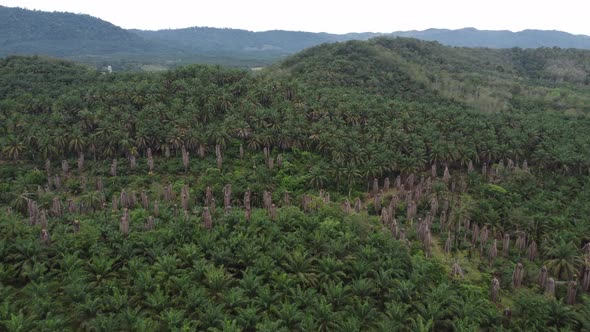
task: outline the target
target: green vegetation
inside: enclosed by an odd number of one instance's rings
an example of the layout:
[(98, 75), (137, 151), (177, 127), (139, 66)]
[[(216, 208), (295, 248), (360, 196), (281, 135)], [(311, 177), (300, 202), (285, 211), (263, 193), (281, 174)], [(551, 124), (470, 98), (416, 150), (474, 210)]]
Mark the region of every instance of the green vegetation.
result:
[[(174, 69), (180, 66), (194, 63), (215, 64), (240, 68), (264, 67), (275, 63), (294, 53), (316, 45), (354, 40), (365, 40), (382, 35), (406, 37), (437, 41), (445, 45), (471, 47), (506, 48), (516, 47), (525, 48), (552, 47), (590, 49), (590, 37), (557, 31), (527, 30), (515, 33), (508, 31), (481, 31), (471, 28), (455, 30), (433, 29), (422, 31), (401, 31), (389, 33), (356, 33), (338, 34), (275, 30), (259, 32), (236, 29), (201, 27), (152, 31), (136, 30), (126, 30), (92, 16), (68, 13), (35, 11), (0, 6), (0, 56), (21, 55), (44, 55), (57, 56), (84, 63), (100, 68), (110, 65), (116, 71), (157, 71), (163, 69)], [(567, 71), (568, 75), (577, 75), (576, 71), (570, 71), (570, 62), (552, 65), (554, 71)], [(482, 56), (479, 60), (486, 58), (489, 50), (478, 51)]]
[(590, 302), (590, 127), (588, 92), (589, 52), (568, 50), (469, 50), (406, 39), (377, 38), (366, 42), (349, 42), (312, 48), (257, 73), (214, 66), (189, 66), (166, 72), (104, 74), (86, 67), (44, 57), (11, 57), (0, 60), (0, 304), (0, 329), (9, 331), (226, 330), (274, 331), (305, 330), (380, 331), (538, 330), (561, 331), (590, 329)]

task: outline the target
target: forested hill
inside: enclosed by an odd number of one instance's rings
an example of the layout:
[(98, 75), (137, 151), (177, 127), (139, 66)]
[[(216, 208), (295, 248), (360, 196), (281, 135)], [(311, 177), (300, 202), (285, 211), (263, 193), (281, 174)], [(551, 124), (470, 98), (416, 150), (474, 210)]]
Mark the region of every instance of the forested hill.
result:
[(313, 33), (297, 31), (289, 31), (277, 30), (258, 32), (236, 29), (225, 29), (202, 27), (195, 27), (191, 28), (152, 31), (138, 30), (131, 30), (148, 40), (155, 40), (173, 47), (178, 47), (188, 52), (208, 54), (260, 54), (267, 57), (283, 57), (297, 52), (303, 49), (325, 43), (352, 40), (365, 40), (380, 35), (376, 33), (351, 33), (345, 34)]
[(435, 42), (427, 42), (414, 39), (378, 37), (364, 42), (356, 41), (334, 44), (326, 44), (305, 50), (272, 67), (276, 74), (295, 77), (319, 89), (341, 87), (356, 91), (362, 90), (379, 95), (423, 101), (436, 97), (455, 101), (483, 111), (511, 110), (515, 108), (527, 110), (531, 112), (551, 110), (573, 114), (587, 114), (590, 109), (590, 51), (583, 50), (543, 48), (537, 49), (483, 49), (448, 47)]
[[(88, 15), (54, 12), (33, 11), (17, 8), (11, 8), (0, 6), (0, 56), (15, 54), (26, 54), (30, 55), (37, 54), (67, 57), (83, 55), (113, 55), (125, 53), (132, 54), (139, 54), (145, 52), (153, 52), (155, 45), (151, 42), (147, 41), (133, 33), (102, 20)], [(165, 50), (162, 45), (156, 47), (159, 53)]]
[(474, 47), (507, 48), (518, 47), (522, 48), (555, 47), (586, 49), (590, 48), (590, 37), (555, 31), (527, 30), (515, 33), (504, 31), (480, 31), (472, 28), (455, 30), (433, 29), (422, 31), (404, 31), (389, 33), (359, 33), (337, 34), (278, 30), (257, 32), (235, 29), (225, 29), (201, 27), (152, 31), (134, 30), (125, 30), (110, 23), (87, 15), (66, 13), (34, 11), (0, 6), (0, 56), (38, 54), (65, 57), (97, 66), (112, 65), (117, 70), (151, 70), (171, 68), (190, 63), (212, 63), (244, 68), (266, 66), (284, 59), (288, 56), (304, 49), (321, 44), (357, 40), (365, 40), (382, 35), (408, 37), (437, 41), (445, 45)]

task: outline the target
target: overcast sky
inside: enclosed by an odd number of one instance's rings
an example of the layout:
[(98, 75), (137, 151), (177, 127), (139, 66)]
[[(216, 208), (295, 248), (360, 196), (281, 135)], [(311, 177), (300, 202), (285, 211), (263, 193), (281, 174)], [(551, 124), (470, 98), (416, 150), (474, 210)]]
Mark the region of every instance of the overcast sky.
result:
[(48, 11), (62, 11), (89, 14), (123, 27), (154, 30), (159, 29), (199, 26), (238, 28), (256, 31), (276, 29), (339, 33), (354, 32), (388, 32), (404, 30), (435, 28), (447, 28), (454, 29), (468, 27), (482, 29), (519, 31), (525, 29), (559, 30), (577, 34), (590, 34), (590, 0), (562, 0), (558, 1), (534, 0), (422, 0), (388, 1), (366, 0), (360, 1), (282, 0), (168, 0), (164, 1), (90, 0), (0, 0), (0, 5)]

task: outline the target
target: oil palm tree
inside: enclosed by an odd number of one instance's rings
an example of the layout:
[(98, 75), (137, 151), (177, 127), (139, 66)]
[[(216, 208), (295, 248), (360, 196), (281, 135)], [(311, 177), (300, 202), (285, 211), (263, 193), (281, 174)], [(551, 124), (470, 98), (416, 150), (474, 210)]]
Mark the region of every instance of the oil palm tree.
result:
[(287, 254), (282, 265), (285, 270), (294, 276), (294, 278), (304, 285), (309, 286), (313, 286), (317, 284), (318, 280), (317, 270), (314, 266), (314, 259), (307, 254), (307, 252), (299, 250), (296, 250)]
[(546, 259), (545, 264), (547, 267), (554, 275), (563, 280), (570, 280), (579, 273), (580, 268), (583, 264), (583, 260), (576, 245), (572, 242), (566, 242), (562, 237), (561, 239), (552, 241), (547, 244), (546, 251)]

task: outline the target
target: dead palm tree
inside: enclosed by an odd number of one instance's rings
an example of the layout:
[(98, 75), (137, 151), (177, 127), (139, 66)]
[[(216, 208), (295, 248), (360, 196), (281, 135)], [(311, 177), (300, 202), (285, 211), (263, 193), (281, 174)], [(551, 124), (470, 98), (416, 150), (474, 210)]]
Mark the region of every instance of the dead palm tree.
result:
[(457, 260), (455, 260), (452, 266), (451, 271), (451, 276), (455, 278), (462, 278), (464, 275), (464, 273), (462, 269)]
[(60, 191), (61, 189), (61, 178), (57, 173), (54, 178), (54, 183), (53, 183), (55, 187), (56, 190)]
[(263, 194), (263, 202), (264, 208), (268, 211), (269, 211), (272, 204), (272, 194), (268, 191), (264, 191)]
[(521, 231), (518, 231), (517, 234), (517, 239), (515, 243), (515, 245), (519, 252), (520, 253), (526, 249), (526, 233)]
[(444, 169), (443, 177), (442, 179), (444, 183), (449, 184), (451, 178), (450, 173), (448, 167), (449, 166), (445, 166), (445, 171)]
[(212, 190), (210, 186), (208, 186), (206, 187), (205, 196), (205, 205), (208, 206), (210, 205), (213, 198), (213, 195)]
[(494, 239), (492, 244), (489, 250), (489, 253), (490, 265), (492, 265), (494, 260), (497, 256), (497, 241), (498, 240)]
[(80, 152), (77, 161), (78, 170), (81, 174), (83, 172), (85, 160), (85, 157), (83, 152)]
[(508, 233), (504, 235), (502, 244), (503, 254), (506, 258), (509, 254), (510, 246), (509, 248), (510, 242), (510, 236)]
[(115, 159), (114, 158), (111, 165), (110, 172), (111, 176), (116, 177), (117, 175), (117, 160)]
[(554, 278), (548, 278), (547, 281), (545, 288), (545, 293), (547, 297), (554, 298), (555, 296), (555, 282)]
[(208, 207), (204, 207), (203, 210), (202, 214), (203, 226), (207, 229), (211, 230), (213, 225), (212, 222), (212, 217)]
[(231, 204), (232, 187), (231, 184), (226, 184), (223, 189), (224, 197), (224, 209), (225, 209), (232, 205)]
[[(148, 166), (148, 169), (150, 173), (153, 173), (154, 165), (154, 160), (150, 153), (148, 156), (147, 162)], [(150, 151), (151, 151), (151, 149), (147, 150)]]
[(126, 207), (124, 210), (123, 216), (121, 217), (120, 226), (120, 230), (123, 235), (126, 236), (129, 234), (129, 211)]
[(491, 301), (495, 303), (498, 302), (499, 298), (500, 283), (499, 282), (497, 278), (493, 278), (491, 284)]
[(149, 231), (149, 230), (153, 230), (155, 227), (155, 221), (153, 216), (149, 216), (146, 223), (145, 228), (145, 229)]
[(527, 258), (530, 260), (528, 261), (533, 261), (536, 259), (537, 255), (537, 246), (535, 241), (533, 240), (529, 245), (527, 252)]
[(538, 283), (540, 287), (545, 288), (546, 286), (548, 275), (548, 271), (546, 267), (547, 266), (542, 266), (538, 279)]
[(44, 227), (41, 231), (41, 234), (40, 239), (43, 244), (48, 245), (49, 245), (51, 241), (50, 238), (48, 230), (45, 228)]
[(575, 281), (570, 281), (569, 283), (568, 281), (568, 286), (566, 299), (566, 303), (569, 305), (574, 305), (576, 301), (577, 286), (577, 282)]
[(189, 160), (190, 162), (189, 156), (189, 152), (187, 151), (185, 146), (183, 144), (182, 149), (182, 158), (183, 164), (185, 171), (185, 173), (187, 173), (189, 168)]
[(355, 200), (354, 209), (356, 213), (359, 213), (362, 208), (362, 205), (361, 200), (358, 196)]
[(375, 195), (374, 202), (375, 213), (379, 213), (381, 211), (382, 199), (383, 195), (383, 191), (381, 191)]
[(129, 208), (130, 206), (128, 196), (125, 190), (121, 190), (123, 191), (120, 194), (120, 201), (121, 207), (125, 208)]
[(67, 160), (62, 160), (62, 171), (64, 176), (67, 177), (69, 174), (69, 164)]
[(137, 167), (137, 165), (136, 158), (134, 154), (131, 154), (129, 157), (129, 163), (130, 169), (131, 171), (135, 171)]
[(155, 200), (153, 206), (153, 212), (156, 217), (159, 217), (160, 213), (159, 208), (159, 204), (158, 200)]
[(62, 205), (59, 199), (60, 198), (54, 197), (53, 199), (51, 211), (54, 217), (61, 217), (62, 215)]
[(147, 194), (145, 190), (142, 190), (140, 196), (142, 204), (142, 206), (146, 211), (149, 207), (149, 199)]
[(51, 167), (51, 161), (48, 159), (46, 159), (45, 162), (45, 170), (48, 176), (50, 175)]
[(585, 265), (584, 270), (582, 281), (582, 290), (585, 291), (590, 291), (590, 262), (587, 261)]
[(523, 269), (523, 265), (519, 262), (515, 267), (512, 277), (512, 284), (515, 289), (519, 288), (521, 286), (523, 279), (524, 273)]
[(372, 193), (373, 195), (377, 195), (377, 194), (379, 190), (379, 186), (378, 179), (376, 178), (374, 178), (373, 182)]
[(304, 212), (309, 213), (311, 210), (311, 198), (309, 195), (305, 194), (303, 194), (302, 197), (302, 207)]
[(452, 241), (450, 232), (448, 232), (448, 236), (445, 242), (445, 244), (444, 249), (445, 253), (450, 254), (452, 249)]
[(479, 236), (479, 227), (478, 225), (474, 223), (472, 227), (472, 231), (471, 242), (472, 246), (475, 247), (477, 243)]

